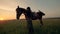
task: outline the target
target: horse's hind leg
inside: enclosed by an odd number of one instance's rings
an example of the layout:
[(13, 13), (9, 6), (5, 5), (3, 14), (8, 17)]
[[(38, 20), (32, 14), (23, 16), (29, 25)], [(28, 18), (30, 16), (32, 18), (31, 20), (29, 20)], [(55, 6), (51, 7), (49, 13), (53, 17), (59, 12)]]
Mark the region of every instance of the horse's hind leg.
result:
[(41, 26), (43, 26), (43, 22), (42, 19), (39, 19), (41, 24)]
[(40, 22), (42, 26), (43, 24), (43, 22), (41, 18)]

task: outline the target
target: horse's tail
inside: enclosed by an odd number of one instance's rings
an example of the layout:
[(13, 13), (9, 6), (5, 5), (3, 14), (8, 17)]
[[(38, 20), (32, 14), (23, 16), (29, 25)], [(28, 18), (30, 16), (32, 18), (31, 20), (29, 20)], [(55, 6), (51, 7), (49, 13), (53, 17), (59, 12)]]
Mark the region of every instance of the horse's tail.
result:
[(39, 10), (39, 13), (43, 16), (46, 14), (44, 13), (43, 12)]

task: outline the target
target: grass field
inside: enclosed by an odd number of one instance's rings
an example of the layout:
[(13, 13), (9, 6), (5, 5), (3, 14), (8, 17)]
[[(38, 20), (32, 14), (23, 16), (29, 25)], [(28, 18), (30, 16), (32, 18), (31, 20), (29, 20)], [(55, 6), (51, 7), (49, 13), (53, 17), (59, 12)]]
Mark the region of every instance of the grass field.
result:
[[(4, 21), (0, 21), (0, 34), (28, 34), (27, 24), (26, 20), (8, 20)], [(41, 27), (40, 28), (40, 24), (38, 20), (33, 20), (34, 33), (35, 34), (60, 34), (60, 19), (43, 19), (44, 25)]]

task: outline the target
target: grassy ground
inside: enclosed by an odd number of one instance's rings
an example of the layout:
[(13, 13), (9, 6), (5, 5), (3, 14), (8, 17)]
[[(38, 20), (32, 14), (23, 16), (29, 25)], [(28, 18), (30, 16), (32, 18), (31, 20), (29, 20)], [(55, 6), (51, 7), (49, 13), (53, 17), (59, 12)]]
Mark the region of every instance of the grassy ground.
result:
[[(26, 20), (9, 20), (5, 21), (0, 21), (0, 34), (28, 34), (27, 24)], [(34, 34), (60, 34), (60, 19), (43, 19), (44, 24), (41, 28), (40, 25), (40, 24), (38, 20), (33, 20), (34, 32)]]

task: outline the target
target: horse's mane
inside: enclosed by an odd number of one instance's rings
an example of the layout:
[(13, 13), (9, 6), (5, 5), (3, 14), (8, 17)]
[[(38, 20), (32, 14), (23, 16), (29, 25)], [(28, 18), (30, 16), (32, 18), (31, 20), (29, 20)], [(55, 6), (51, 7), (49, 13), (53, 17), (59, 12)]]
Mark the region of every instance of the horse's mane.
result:
[(21, 10), (26, 11), (26, 9), (24, 8), (19, 7), (19, 9), (17, 6), (16, 10)]
[(25, 13), (23, 12), (27, 11), (25, 8), (17, 7), (16, 10), (17, 13), (21, 12)]

